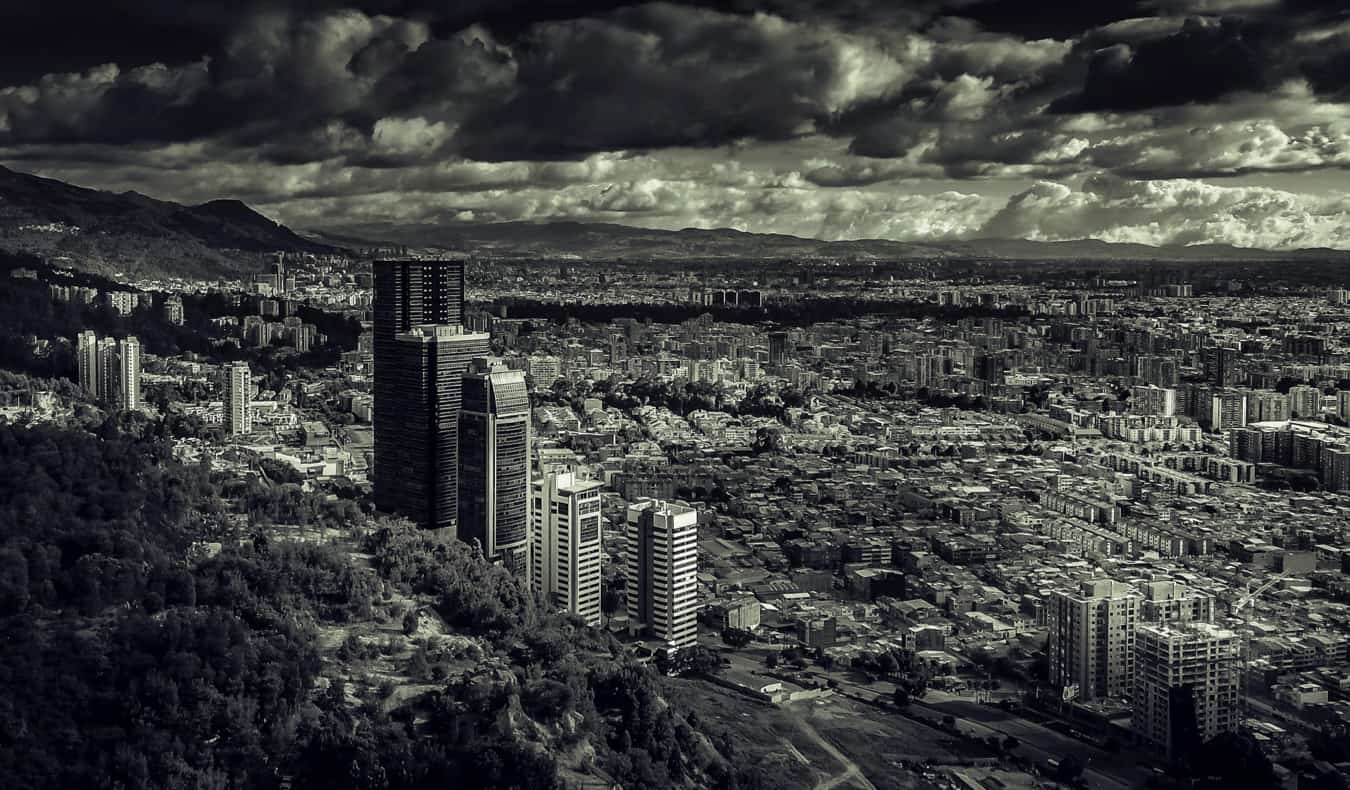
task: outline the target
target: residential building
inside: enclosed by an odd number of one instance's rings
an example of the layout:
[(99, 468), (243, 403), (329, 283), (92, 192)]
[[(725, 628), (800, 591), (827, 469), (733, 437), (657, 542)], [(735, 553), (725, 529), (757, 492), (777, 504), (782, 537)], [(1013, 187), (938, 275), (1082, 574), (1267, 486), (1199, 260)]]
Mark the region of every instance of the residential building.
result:
[(558, 609), (577, 616), (593, 627), (601, 624), (601, 571), (602, 565), (600, 491), (602, 484), (598, 481), (581, 479), (570, 473), (546, 475), (534, 481), (532, 487), (532, 520), (530, 558), (530, 576), (532, 588), (538, 596)]
[(1138, 618), (1140, 596), (1129, 584), (1106, 579), (1084, 581), (1078, 591), (1062, 590), (1053, 592), (1048, 598), (1049, 656), (1050, 680), (1064, 690), (1067, 697), (1088, 700), (1125, 697), (1130, 694), (1133, 671), (1133, 640)]
[(1240, 642), (1236, 633), (1207, 623), (1190, 623), (1182, 625), (1144, 625), (1139, 628), (1135, 640), (1135, 677), (1133, 698), (1133, 727), (1142, 739), (1170, 756), (1196, 747), (1221, 733), (1235, 730), (1240, 722), (1238, 709)]
[(119, 403), (122, 409), (137, 411), (141, 406), (141, 353), (138, 338), (128, 337), (120, 341), (118, 353), (119, 365), (119, 388), (120, 394)]
[(1143, 598), (1140, 605), (1139, 623), (1144, 624), (1155, 624), (1185, 622), (1212, 622), (1214, 614), (1214, 596), (1174, 580), (1150, 581), (1142, 585)]
[(78, 333), (76, 349), (79, 385), (89, 396), (97, 398), (99, 394), (99, 380), (98, 373), (99, 351), (97, 334), (91, 330), (86, 330)]
[(697, 511), (684, 504), (649, 499), (633, 503), (627, 511), (626, 548), (625, 561), (629, 586), (627, 608), (630, 627), (641, 627), (652, 636), (676, 647), (692, 645), (697, 640), (696, 620), (699, 606), (697, 571)]
[(231, 435), (244, 435), (252, 432), (252, 415), (251, 404), (253, 392), (253, 385), (250, 371), (246, 362), (235, 362), (227, 368), (227, 410), (226, 417), (228, 430)]

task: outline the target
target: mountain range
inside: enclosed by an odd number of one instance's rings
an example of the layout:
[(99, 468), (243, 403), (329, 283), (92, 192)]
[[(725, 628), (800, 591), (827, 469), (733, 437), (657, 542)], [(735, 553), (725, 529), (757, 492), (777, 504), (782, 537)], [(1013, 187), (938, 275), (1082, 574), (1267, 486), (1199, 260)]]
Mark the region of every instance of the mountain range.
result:
[(1350, 264), (1350, 251), (1320, 249), (1272, 251), (1217, 245), (1156, 247), (1089, 240), (1047, 242), (999, 239), (929, 242), (905, 242), (875, 239), (830, 241), (777, 234), (758, 234), (729, 229), (657, 230), (617, 224), (567, 221), (460, 224), (373, 223), (328, 225), (321, 229), (297, 232), (266, 217), (238, 200), (215, 200), (192, 207), (131, 192), (115, 193), (89, 189), (0, 167), (0, 249), (31, 252), (106, 275), (208, 278), (231, 277), (259, 271), (267, 254), (279, 251), (329, 254), (397, 244), (421, 251), (443, 251), (495, 257), (576, 257), (593, 259), (668, 260), (683, 258), (803, 259), (818, 258), (869, 260), (968, 258), (1003, 260), (1063, 260), (1330, 261)]
[(373, 223), (335, 226), (307, 233), (330, 244), (350, 246), (370, 246), (376, 240), (413, 247), (494, 256), (540, 257), (561, 255), (594, 258), (668, 259), (691, 258), (846, 258), (891, 260), (900, 259), (965, 258), (1015, 260), (1248, 260), (1335, 260), (1350, 263), (1350, 251), (1323, 249), (1276, 251), (1215, 245), (1153, 247), (1148, 245), (1111, 243), (1093, 239), (1048, 242), (1010, 239), (917, 242), (871, 239), (830, 241), (786, 235), (752, 233), (731, 229), (704, 229), (660, 230), (608, 223), (563, 221), (559, 222), (510, 222), (471, 224), (419, 224)]
[(266, 254), (278, 251), (326, 254), (343, 250), (304, 238), (236, 200), (215, 200), (191, 207), (131, 192), (115, 193), (85, 188), (0, 167), (0, 249), (31, 252), (103, 274), (121, 273), (130, 276), (177, 276), (201, 278), (229, 277), (260, 270), (260, 261)]

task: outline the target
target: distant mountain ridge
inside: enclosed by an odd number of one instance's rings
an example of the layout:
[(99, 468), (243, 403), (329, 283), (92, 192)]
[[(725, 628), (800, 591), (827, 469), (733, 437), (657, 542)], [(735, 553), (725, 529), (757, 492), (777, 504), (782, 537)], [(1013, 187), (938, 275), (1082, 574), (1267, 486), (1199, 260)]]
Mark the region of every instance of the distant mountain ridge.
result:
[(0, 250), (36, 253), (51, 258), (69, 258), (72, 265), (106, 275), (206, 278), (232, 277), (259, 271), (266, 253), (281, 251), (323, 254), (390, 245), (491, 257), (578, 257), (594, 259), (671, 260), (687, 258), (908, 260), (912, 259), (1062, 260), (1330, 261), (1350, 264), (1350, 251), (1322, 250), (1271, 251), (1218, 245), (1156, 247), (1091, 240), (1048, 242), (1000, 239), (928, 242), (911, 242), (877, 239), (828, 241), (780, 234), (757, 234), (728, 228), (664, 230), (609, 223), (568, 221), (480, 223), (340, 223), (298, 233), (266, 217), (238, 200), (218, 199), (191, 207), (134, 192), (114, 193), (85, 188), (0, 167)]
[(759, 234), (730, 229), (705, 229), (659, 230), (609, 223), (519, 221), (477, 224), (415, 224), (381, 223), (349, 224), (305, 232), (316, 238), (347, 246), (374, 246), (381, 243), (503, 257), (570, 256), (664, 260), (691, 257), (912, 259), (923, 258), (970, 258), (1015, 260), (1116, 259), (1203, 260), (1333, 260), (1350, 262), (1349, 251), (1322, 249), (1276, 251), (1213, 245), (1155, 247), (1141, 244), (1118, 244), (1093, 239), (1049, 242), (997, 239), (927, 242), (909, 242), (879, 239), (829, 241), (778, 234)]
[(0, 248), (38, 253), (50, 257), (69, 256), (77, 265), (105, 273), (117, 272), (138, 276), (218, 277), (257, 271), (260, 255), (277, 251), (324, 254), (342, 251), (336, 247), (306, 239), (236, 200), (215, 200), (191, 207), (133, 192), (115, 193), (89, 189), (0, 167)]

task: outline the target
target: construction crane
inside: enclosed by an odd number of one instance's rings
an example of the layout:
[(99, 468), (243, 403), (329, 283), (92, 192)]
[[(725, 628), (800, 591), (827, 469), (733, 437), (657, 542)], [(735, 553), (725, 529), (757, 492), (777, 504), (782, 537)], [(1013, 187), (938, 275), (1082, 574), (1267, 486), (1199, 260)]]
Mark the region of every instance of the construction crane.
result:
[(1291, 572), (1285, 571), (1253, 589), (1251, 580), (1247, 584), (1245, 594), (1235, 603), (1231, 611), (1234, 614), (1242, 613), (1243, 617), (1244, 642), (1243, 647), (1242, 692), (1241, 714), (1244, 725), (1249, 711), (1251, 642), (1250, 615), (1251, 606), (1258, 597), (1288, 576)]

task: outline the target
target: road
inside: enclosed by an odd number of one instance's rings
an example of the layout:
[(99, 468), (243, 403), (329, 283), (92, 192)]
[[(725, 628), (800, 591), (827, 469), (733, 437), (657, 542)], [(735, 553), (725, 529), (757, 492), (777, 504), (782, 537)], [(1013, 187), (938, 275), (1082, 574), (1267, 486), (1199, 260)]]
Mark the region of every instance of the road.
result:
[(818, 733), (808, 720), (798, 717), (794, 717), (794, 721), (802, 732), (843, 767), (843, 772), (831, 778), (822, 781), (815, 786), (815, 790), (832, 790), (848, 780), (855, 780), (869, 790), (876, 790), (875, 786), (870, 782), (862, 772), (859, 766)]

